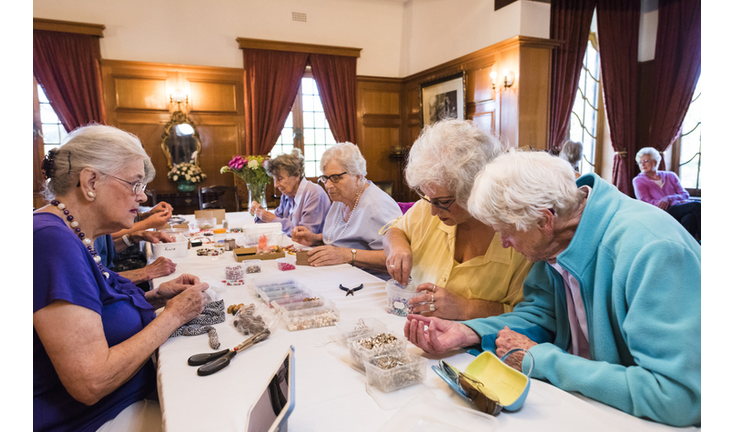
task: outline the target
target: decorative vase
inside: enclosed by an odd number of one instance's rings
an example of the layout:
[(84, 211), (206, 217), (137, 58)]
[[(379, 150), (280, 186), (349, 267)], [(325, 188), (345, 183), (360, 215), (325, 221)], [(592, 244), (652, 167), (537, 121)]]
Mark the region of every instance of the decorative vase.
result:
[(267, 183), (265, 184), (247, 183), (248, 193), (249, 199), (248, 204), (248, 208), (253, 201), (254, 201), (260, 204), (263, 209), (267, 209), (267, 203), (265, 190), (266, 190)]
[(183, 181), (178, 181), (178, 190), (184, 192), (190, 192), (195, 190), (196, 188), (195, 183), (193, 183), (187, 180), (181, 180)]

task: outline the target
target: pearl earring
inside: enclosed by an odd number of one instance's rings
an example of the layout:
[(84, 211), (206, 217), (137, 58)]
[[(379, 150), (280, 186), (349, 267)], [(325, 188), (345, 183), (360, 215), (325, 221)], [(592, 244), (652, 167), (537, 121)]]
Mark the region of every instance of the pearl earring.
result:
[(95, 198), (96, 196), (95, 192), (91, 191), (88, 191), (87, 194), (90, 198)]

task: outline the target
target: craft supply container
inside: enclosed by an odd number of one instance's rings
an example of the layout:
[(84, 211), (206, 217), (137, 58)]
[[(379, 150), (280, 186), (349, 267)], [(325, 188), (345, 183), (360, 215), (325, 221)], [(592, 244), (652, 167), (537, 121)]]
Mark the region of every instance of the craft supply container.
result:
[(213, 230), (216, 226), (216, 218), (196, 218), (192, 225), (194, 229), (202, 230), (206, 231), (207, 230)]
[(347, 346), (347, 339), (374, 333), (377, 334), (386, 332), (387, 329), (385, 324), (374, 318), (360, 318), (360, 319), (345, 321), (341, 321), (336, 324), (337, 330), (337, 340), (343, 345)]
[(387, 309), (389, 313), (399, 316), (404, 317), (411, 313), (413, 308), (409, 303), (409, 299), (425, 294), (422, 292), (415, 292), (415, 287), (411, 286), (412, 280), (405, 289), (396, 281), (392, 279), (386, 283), (387, 301)]
[(153, 257), (156, 259), (160, 257), (173, 258), (186, 258), (188, 254), (188, 239), (181, 235), (175, 235), (176, 240), (175, 242), (165, 243), (161, 242), (152, 244)]
[(276, 259), (277, 265), (279, 270), (284, 271), (296, 270), (296, 262), (295, 257), (291, 258), (292, 257), (283, 257), (285, 258), (280, 258)]
[(244, 267), (246, 276), (248, 274), (261, 273), (262, 269), (262, 261), (258, 259), (254, 260), (245, 260), (238, 263)]
[(389, 392), (423, 382), (426, 376), (427, 360), (423, 357), (411, 355), (407, 353), (403, 353), (403, 358), (407, 361), (404, 365), (394, 367), (390, 369), (382, 369), (376, 365), (379, 358), (374, 358), (369, 361), (364, 362), (364, 365), (368, 384), (379, 389), (384, 392)]
[(313, 308), (302, 309), (290, 311), (281, 315), (289, 331), (295, 331), (336, 325), (339, 320), (339, 310), (332, 304)]
[(325, 306), (335, 307), (334, 303), (328, 299), (318, 298), (314, 300), (305, 301), (315, 297), (301, 296), (300, 295), (296, 297), (282, 298), (271, 302), (271, 304), (275, 309), (279, 309), (283, 311), (283, 313), (288, 313), (293, 311), (313, 308)]
[[(347, 343), (353, 363), (357, 367), (362, 370), (365, 369), (364, 364), (378, 356), (385, 355), (400, 355), (405, 354), (407, 347), (407, 339), (391, 332), (375, 332), (346, 339)], [(378, 346), (372, 348), (368, 348), (360, 344), (360, 341), (367, 338), (378, 336), (380, 334), (393, 335), (396, 339), (394, 342)]]
[(262, 284), (256, 284), (254, 289), (256, 294), (266, 303), (273, 307), (272, 302), (279, 299), (286, 299), (292, 297), (292, 296), (313, 297), (310, 290), (300, 283), (294, 280), (287, 280), (278, 282)]

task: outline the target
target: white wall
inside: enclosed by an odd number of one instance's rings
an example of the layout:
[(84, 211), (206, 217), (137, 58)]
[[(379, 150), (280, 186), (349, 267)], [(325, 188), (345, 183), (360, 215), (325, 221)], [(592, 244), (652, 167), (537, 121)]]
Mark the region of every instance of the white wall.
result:
[[(239, 37), (362, 48), (357, 71), (359, 75), (394, 77), (402, 77), (413, 74), (520, 34), (545, 38), (549, 36), (550, 8), (548, 4), (521, 0), (494, 12), (494, 0), (123, 0), (34, 0), (33, 17), (100, 24), (106, 25), (101, 43), (102, 57), (107, 59), (242, 68), (242, 54), (235, 39)], [(307, 23), (292, 21), (292, 12), (307, 13)]]
[(403, 36), (404, 40), (400, 71), (400, 76), (408, 76), (518, 35), (548, 38), (550, 25), (550, 4), (521, 0), (494, 12), (494, 0), (411, 0), (406, 5)]
[[(238, 37), (363, 48), (358, 64), (358, 75), (397, 77), (400, 59), (403, 1), (389, 0), (127, 0), (34, 0), (33, 5), (33, 17), (100, 24), (106, 25), (101, 43), (102, 57), (108, 59), (242, 68), (242, 54), (236, 41)], [(292, 21), (292, 12), (307, 13), (307, 23)]]

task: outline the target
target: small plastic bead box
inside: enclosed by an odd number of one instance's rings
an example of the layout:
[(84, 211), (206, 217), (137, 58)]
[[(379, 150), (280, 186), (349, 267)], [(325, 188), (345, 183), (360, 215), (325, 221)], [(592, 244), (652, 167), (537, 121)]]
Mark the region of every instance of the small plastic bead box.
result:
[(415, 289), (417, 285), (411, 280), (406, 287), (402, 285), (393, 279), (391, 279), (386, 283), (387, 299), (387, 308), (388, 312), (394, 315), (405, 317), (412, 312), (412, 307), (409, 303), (410, 299), (423, 294), (423, 292), (416, 292)]
[(330, 301), (323, 306), (290, 311), (282, 315), (284, 321), (288, 330), (293, 331), (330, 326), (332, 326), (339, 321), (339, 311)]
[(347, 339), (374, 333), (382, 333), (386, 331), (386, 325), (377, 319), (371, 318), (360, 318), (355, 320), (343, 321), (336, 324), (337, 330), (337, 340), (343, 345), (347, 346)]
[(426, 376), (427, 359), (404, 352), (396, 356), (386, 355), (376, 357), (364, 362), (368, 384), (377, 388), (384, 392), (389, 392), (410, 386), (424, 381)]
[(400, 355), (405, 353), (407, 346), (407, 340), (403, 337), (390, 332), (373, 333), (361, 335), (347, 339), (347, 343), (354, 365), (363, 371), (365, 368), (364, 363), (378, 356), (385, 355)]
[(266, 303), (272, 306), (271, 304), (274, 300), (296, 296), (309, 297), (313, 297), (312, 293), (304, 286), (300, 282), (293, 280), (284, 280), (286, 281), (281, 281), (262, 283), (256, 283), (255, 288), (255, 293)]

